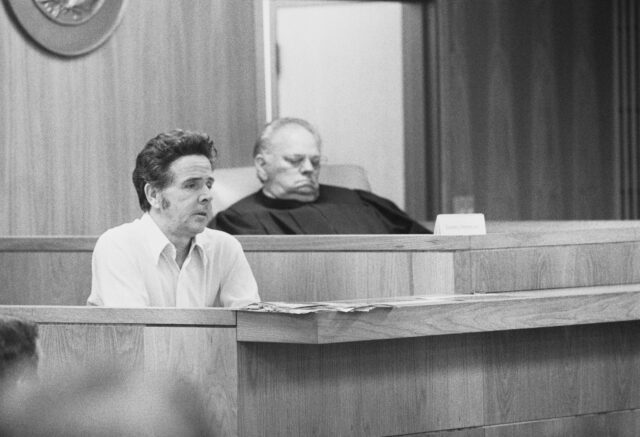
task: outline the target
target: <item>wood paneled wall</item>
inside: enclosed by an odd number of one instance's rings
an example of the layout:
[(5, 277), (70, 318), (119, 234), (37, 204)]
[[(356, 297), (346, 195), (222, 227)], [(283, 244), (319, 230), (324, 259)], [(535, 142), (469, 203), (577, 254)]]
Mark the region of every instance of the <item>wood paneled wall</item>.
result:
[(443, 0), (437, 2), (438, 51), (434, 60), (438, 63), (441, 152), (442, 209), (451, 211), (454, 196), (474, 195), (476, 211), (484, 212), (490, 220), (616, 218), (614, 180), (612, 76), (612, 3), (593, 0), (528, 0), (515, 2), (508, 0)]
[[(640, 323), (630, 322), (487, 333), (454, 335), (322, 345), (281, 344), (242, 342), (238, 344), (239, 382), (238, 411), (253, 411), (239, 423), (239, 435), (269, 435), (294, 436), (312, 433), (319, 435), (392, 435), (469, 437), (474, 436), (620, 436), (635, 435), (624, 430), (637, 429), (640, 396), (638, 390), (640, 356), (636, 339)], [(443, 430), (442, 434), (417, 434), (426, 430)], [(287, 419), (280, 413), (284, 405), (287, 410)]]
[[(264, 118), (256, 48), (261, 37), (254, 32), (259, 1), (194, 0), (189, 2), (157, 1), (150, 6), (140, 2), (128, 2), (125, 16), (114, 35), (96, 51), (78, 58), (63, 58), (48, 53), (30, 41), (12, 18), (7, 1), (0, 6), (0, 156), (2, 180), (0, 187), (0, 235), (94, 235), (140, 214), (130, 178), (134, 157), (146, 141), (158, 132), (176, 127), (208, 131), (220, 150), (220, 167), (248, 164), (251, 145)], [(439, 154), (428, 153), (428, 190), (440, 190), (428, 203), (430, 216), (451, 210), (454, 196), (474, 195), (475, 210), (484, 212), (490, 220), (615, 218), (612, 87), (611, 49), (612, 45), (611, 4), (594, 0), (436, 0), (425, 3), (429, 77), (425, 88), (436, 106), (427, 110), (435, 124), (426, 123), (427, 135), (437, 146)], [(409, 178), (423, 185), (423, 178), (414, 175)], [(409, 155), (423, 156), (414, 149)]]
[[(168, 311), (163, 314), (143, 311), (135, 315), (127, 314), (126, 310), (102, 317), (90, 308), (66, 308), (51, 312), (44, 308), (32, 313), (28, 318), (38, 322), (40, 342), (42, 352), (39, 364), (39, 375), (42, 381), (53, 381), (60, 384), (70, 381), (71, 385), (88, 369), (100, 369), (102, 365), (108, 369), (113, 365), (123, 370), (121, 377), (143, 378), (146, 384), (157, 383), (157, 378), (168, 378), (169, 383), (186, 383), (196, 387), (205, 408), (207, 422), (215, 435), (228, 436), (237, 436), (237, 355), (235, 317), (232, 313), (219, 317), (214, 313)], [(227, 326), (200, 326), (194, 319), (208, 319), (208, 325), (215, 325), (220, 318), (231, 319)], [(21, 307), (0, 309), (3, 313), (26, 317), (20, 314)], [(121, 420), (129, 420), (132, 416), (122, 415)], [(155, 414), (153, 407), (149, 407), (148, 414)], [(125, 318), (123, 323), (118, 323), (117, 318)], [(183, 319), (176, 322), (175, 315)], [(79, 396), (88, 395), (84, 392), (79, 392)], [(110, 410), (105, 410), (105, 414), (112, 414)], [(67, 318), (79, 317), (74, 321)], [(89, 407), (85, 412), (94, 411)], [(93, 312), (94, 318), (86, 310)], [(83, 423), (81, 417), (77, 423)]]
[[(42, 381), (52, 381), (61, 373), (64, 388), (74, 387), (72, 372), (115, 360), (122, 369), (144, 372), (140, 379), (151, 385), (159, 374), (168, 385), (173, 382), (198, 386), (215, 436), (297, 436), (316, 435), (347, 436), (412, 435), (450, 437), (509, 436), (636, 436), (640, 415), (640, 362), (638, 284), (625, 290), (595, 289), (577, 295), (575, 290), (547, 290), (544, 305), (532, 293), (520, 303), (507, 296), (499, 307), (476, 296), (473, 302), (395, 303), (397, 307), (364, 312), (297, 315), (209, 309), (0, 306), (0, 313), (31, 319), (39, 324), (42, 352), (39, 371)], [(535, 325), (523, 324), (523, 312), (534, 316)], [(315, 323), (317, 336), (311, 338), (309, 329), (299, 329)], [(358, 335), (343, 338), (344, 328)], [(255, 338), (247, 338), (248, 329), (254, 331)], [(432, 316), (442, 310), (449, 315)]]
[(129, 1), (123, 20), (111, 38), (93, 53), (77, 58), (62, 58), (42, 50), (30, 41), (12, 18), (8, 1), (0, 5), (0, 195), (0, 235), (93, 235), (140, 215), (131, 179), (135, 156), (147, 140), (162, 131), (178, 127), (208, 132), (217, 144), (221, 166), (246, 164), (258, 127), (263, 124), (258, 106), (253, 1), (193, 0), (186, 2), (157, 0), (152, 2)]
[[(509, 234), (496, 233), (483, 236), (419, 236), (412, 235), (358, 236), (238, 236), (257, 282), (262, 300), (296, 302), (321, 301), (346, 299), (481, 293), (636, 283), (640, 281), (637, 265), (640, 258), (640, 229), (637, 221), (583, 224), (572, 222), (574, 230), (562, 224), (528, 223), (494, 225), (512, 230)], [(84, 305), (91, 289), (91, 256), (96, 237), (0, 237), (0, 305)]]

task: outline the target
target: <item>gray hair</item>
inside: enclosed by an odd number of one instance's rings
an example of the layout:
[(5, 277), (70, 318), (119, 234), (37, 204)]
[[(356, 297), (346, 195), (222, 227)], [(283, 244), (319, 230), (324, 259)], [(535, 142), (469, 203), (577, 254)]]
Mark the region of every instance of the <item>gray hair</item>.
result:
[(283, 128), (290, 125), (297, 125), (307, 130), (314, 138), (318, 147), (321, 147), (322, 141), (318, 130), (309, 122), (303, 119), (291, 117), (285, 117), (279, 118), (273, 120), (265, 126), (254, 146), (253, 155), (254, 159), (259, 154), (268, 149), (271, 145), (271, 140), (278, 131)]

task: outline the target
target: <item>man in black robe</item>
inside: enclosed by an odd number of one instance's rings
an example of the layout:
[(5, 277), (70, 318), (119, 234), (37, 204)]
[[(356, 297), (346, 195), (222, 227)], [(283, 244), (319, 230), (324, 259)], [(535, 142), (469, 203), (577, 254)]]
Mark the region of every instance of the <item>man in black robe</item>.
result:
[(209, 226), (233, 234), (388, 234), (431, 233), (427, 229), (412, 219), (389, 200), (366, 191), (319, 184), (319, 175), (322, 159), (320, 154), (321, 140), (317, 130), (305, 120), (293, 118), (281, 118), (273, 121), (265, 127), (254, 148), (254, 161), (258, 177), (263, 185), (261, 190), (242, 199), (217, 215)]

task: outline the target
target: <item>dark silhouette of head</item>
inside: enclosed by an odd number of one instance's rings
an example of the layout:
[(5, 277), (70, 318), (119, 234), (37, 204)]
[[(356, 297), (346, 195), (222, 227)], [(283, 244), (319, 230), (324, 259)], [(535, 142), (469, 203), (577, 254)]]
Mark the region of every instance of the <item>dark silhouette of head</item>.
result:
[(19, 318), (0, 314), (0, 382), (3, 386), (9, 384), (14, 384), (22, 380), (32, 378), (37, 376), (37, 372), (39, 357), (38, 332), (38, 327), (36, 323)]

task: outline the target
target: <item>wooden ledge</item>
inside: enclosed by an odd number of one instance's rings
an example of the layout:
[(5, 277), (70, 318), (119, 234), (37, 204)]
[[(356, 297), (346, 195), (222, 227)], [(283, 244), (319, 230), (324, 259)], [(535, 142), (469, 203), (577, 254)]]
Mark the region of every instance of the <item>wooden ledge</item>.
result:
[(92, 252), (97, 240), (97, 236), (23, 236), (19, 237), (0, 237), (0, 252)]
[(323, 312), (301, 315), (239, 311), (237, 315), (237, 333), (239, 341), (312, 344), (323, 344), (385, 339), (551, 327), (636, 320), (640, 320), (640, 283), (626, 285), (604, 286), (487, 294), (441, 296), (416, 303), (406, 303), (408, 298), (388, 299), (379, 302), (389, 303), (398, 302), (394, 308), (381, 308), (366, 312), (341, 313), (333, 312)]
[[(510, 226), (503, 225), (508, 232), (498, 232), (499, 226), (494, 226), (494, 233), (488, 222), (489, 234), (480, 236), (391, 235), (244, 235), (236, 236), (246, 252), (335, 252), (363, 252), (424, 251), (447, 252), (466, 250), (477, 250), (511, 248), (634, 242), (640, 241), (640, 221), (580, 222), (564, 222), (560, 221), (555, 226), (547, 222), (542, 225), (526, 224), (518, 225), (516, 221)], [(92, 252), (98, 236), (17, 236), (15, 237), (0, 237), (0, 252)]]
[(542, 231), (524, 231), (505, 233), (490, 233), (486, 235), (474, 236), (396, 235), (333, 235), (237, 236), (245, 251), (251, 252), (272, 251), (304, 252), (311, 251), (317, 252), (330, 251), (355, 251), (359, 252), (374, 251), (420, 251), (449, 252), (454, 251), (553, 246), (635, 242), (640, 240), (640, 226), (630, 224), (616, 226), (588, 229), (565, 229)]
[(177, 325), (192, 326), (236, 326), (236, 312), (232, 310), (219, 308), (208, 308), (204, 309), (188, 308), (122, 308), (79, 306), (22, 306), (0, 305), (0, 314), (30, 319), (36, 323), (95, 324), (160, 325), (165, 326)]

